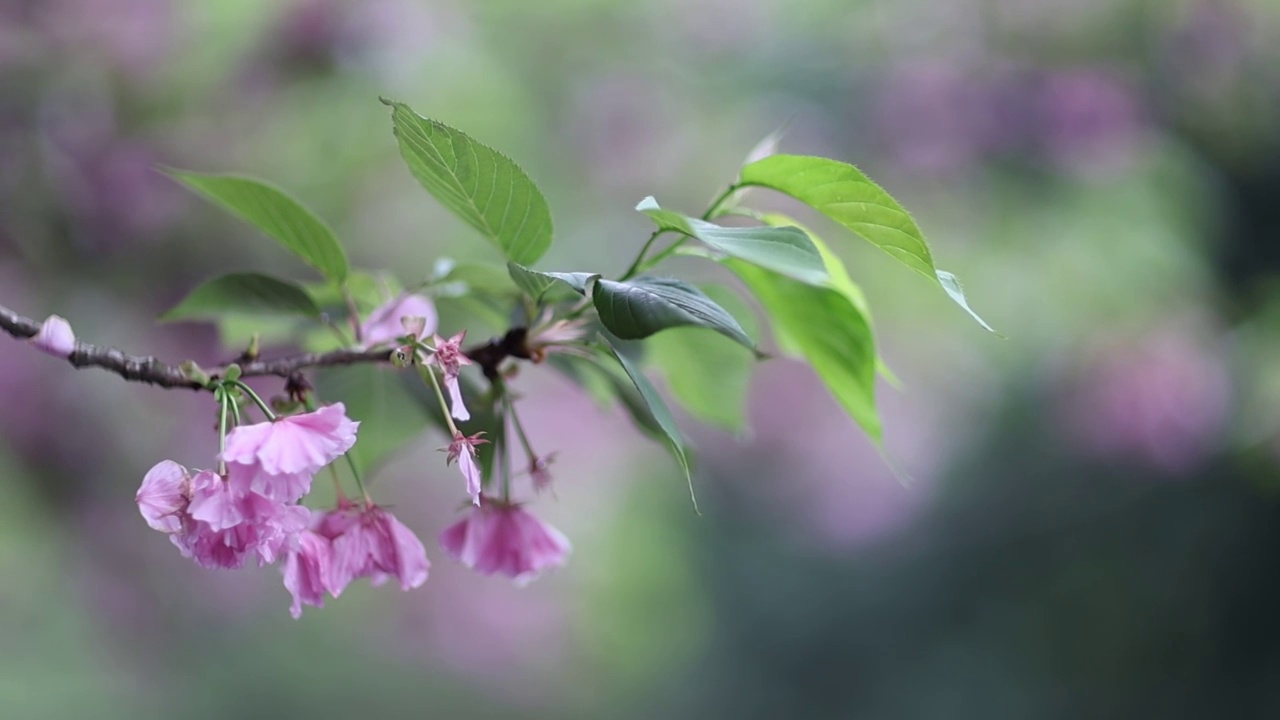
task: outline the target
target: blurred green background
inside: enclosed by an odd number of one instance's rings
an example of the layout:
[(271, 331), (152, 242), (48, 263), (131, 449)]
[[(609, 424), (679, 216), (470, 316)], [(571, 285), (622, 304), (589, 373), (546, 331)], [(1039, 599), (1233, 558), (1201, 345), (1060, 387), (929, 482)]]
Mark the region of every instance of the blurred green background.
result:
[(1280, 573), (1280, 286), (1280, 5), (1270, 0), (701, 0), (544, 2), (0, 0), (0, 301), (30, 316), (66, 315), (83, 339), (168, 358), (218, 362), (243, 346), (202, 324), (157, 325), (152, 319), (207, 276), (250, 268), (313, 279), (273, 243), (175, 187), (153, 165), (252, 173), (291, 189), (335, 226), (357, 264), (421, 281), (439, 257), (494, 261), (497, 254), (421, 190), (400, 163), (380, 94), (401, 99), (515, 157), (548, 195), (558, 235), (542, 269), (621, 271), (649, 232), (633, 205), (648, 194), (670, 208), (699, 213), (761, 136), (787, 123), (783, 150), (856, 162), (913, 210), (943, 266), (964, 278), (973, 305), (1008, 338), (988, 336), (927, 283), (868, 245), (805, 215), (841, 253), (870, 298), (884, 355), (904, 386), (881, 388), (888, 450), (914, 481), (906, 489), (804, 366), (768, 361), (752, 381), (747, 438), (681, 421), (699, 448), (702, 517), (694, 517), (673, 461), (612, 414), (542, 369), (526, 369), (529, 422), (539, 448), (558, 450), (556, 496), (535, 506), (576, 544), (571, 564), (522, 590), (450, 564), (433, 541), (457, 508), (459, 480), (439, 462), (440, 435), (420, 434), (377, 475), (375, 493), (424, 538), (435, 567), (416, 593), (361, 587), (294, 622), (276, 569), (221, 573), (196, 569), (139, 519), (132, 496), (145, 470), (163, 457), (198, 466), (213, 454), (211, 403), (189, 393), (134, 386), (97, 371), (80, 372), (0, 337), (0, 716), (7, 718), (317, 718), (422, 714), (450, 718), (877, 718), (1280, 717)]

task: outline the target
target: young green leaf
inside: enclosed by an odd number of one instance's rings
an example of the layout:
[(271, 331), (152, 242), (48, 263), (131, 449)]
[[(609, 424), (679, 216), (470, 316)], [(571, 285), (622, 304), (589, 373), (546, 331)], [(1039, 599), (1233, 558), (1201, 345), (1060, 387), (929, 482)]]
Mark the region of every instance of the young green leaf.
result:
[(580, 295), (585, 295), (589, 281), (600, 278), (599, 274), (579, 272), (564, 273), (560, 272), (544, 272), (532, 270), (513, 262), (508, 262), (507, 266), (511, 279), (520, 290), (536, 301), (552, 288), (556, 287), (566, 291), (575, 292)]
[(695, 512), (699, 512), (693, 487), (687, 449), (675, 421), (665, 403), (654, 387), (638, 368), (620, 352), (605, 340), (601, 338), (605, 346), (622, 367), (646, 404), (648, 410), (665, 435), (671, 449), (686, 477)]
[(725, 259), (725, 264), (742, 279), (770, 316), (776, 333), (783, 335), (807, 360), (842, 406), (873, 440), (880, 443), (881, 426), (875, 403), (876, 356), (872, 331), (867, 319), (844, 294), (833, 289), (808, 285), (735, 259)]
[(255, 226), (334, 282), (342, 282), (348, 275), (347, 258), (333, 231), (319, 218), (286, 192), (266, 182), (241, 176), (208, 174), (166, 169), (165, 173), (187, 187)]
[(681, 326), (692, 326), (713, 329), (756, 352), (756, 347), (735, 318), (695, 287), (681, 280), (670, 278), (643, 277), (624, 282), (600, 279), (595, 283), (592, 298), (600, 320), (610, 332), (622, 339), (641, 339), (665, 329)]
[(767, 187), (789, 195), (817, 210), (866, 239), (904, 264), (929, 278), (940, 286), (985, 329), (992, 330), (970, 307), (954, 276), (936, 268), (928, 245), (921, 231), (907, 211), (885, 191), (852, 165), (826, 158), (788, 155), (773, 155), (747, 165), (742, 170), (741, 185)]
[(422, 117), (403, 103), (382, 99), (392, 110), (393, 129), (402, 155), (411, 173), (436, 199), (496, 245), (509, 260), (526, 265), (532, 264), (545, 253), (552, 241), (553, 227), (549, 209), (545, 199), (535, 184), (514, 161), (445, 124)]
[(159, 317), (162, 322), (192, 319), (215, 319), (223, 315), (286, 316), (291, 315), (318, 318), (321, 312), (316, 303), (301, 285), (266, 275), (255, 273), (234, 273), (211, 279), (197, 287), (177, 305)]
[(725, 227), (660, 208), (653, 197), (647, 197), (635, 208), (650, 217), (660, 229), (675, 231), (697, 239), (712, 248), (732, 257), (736, 257), (809, 284), (821, 284), (828, 280), (822, 258), (804, 231), (793, 227)]
[[(645, 360), (661, 373), (673, 399), (696, 419), (734, 433), (744, 433), (747, 393), (755, 359), (723, 337), (691, 328), (676, 328), (653, 336), (645, 341)], [(745, 302), (727, 288), (720, 286), (702, 287), (705, 293), (734, 314), (751, 336), (755, 336), (754, 318)]]

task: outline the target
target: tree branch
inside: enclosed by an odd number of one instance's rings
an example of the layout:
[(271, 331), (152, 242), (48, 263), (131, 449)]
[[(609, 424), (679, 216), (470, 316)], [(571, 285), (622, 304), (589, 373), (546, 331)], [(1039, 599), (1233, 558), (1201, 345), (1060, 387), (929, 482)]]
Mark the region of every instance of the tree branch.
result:
[[(129, 381), (146, 383), (166, 388), (185, 388), (199, 390), (202, 386), (188, 378), (180, 368), (154, 357), (129, 355), (115, 348), (97, 346), (77, 341), (73, 352), (67, 359), (75, 368), (98, 367), (118, 375)], [(271, 360), (256, 360), (240, 363), (241, 377), (264, 376), (277, 376), (286, 378), (306, 368), (364, 363), (390, 362), (391, 351), (386, 349), (364, 350), (341, 349), (324, 353), (304, 353)], [(40, 323), (21, 315), (0, 304), (0, 328), (17, 339), (28, 339), (39, 333)], [(225, 368), (220, 367), (205, 371), (214, 376), (221, 375)]]

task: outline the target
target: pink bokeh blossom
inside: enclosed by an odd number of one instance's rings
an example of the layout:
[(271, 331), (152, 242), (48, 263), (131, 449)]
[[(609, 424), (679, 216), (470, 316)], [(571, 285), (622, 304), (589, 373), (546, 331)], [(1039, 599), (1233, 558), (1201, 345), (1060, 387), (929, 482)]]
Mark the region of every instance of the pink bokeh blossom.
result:
[(536, 578), (542, 571), (565, 563), (572, 548), (568, 539), (555, 528), (543, 522), (518, 504), (495, 501), (485, 498), (478, 507), (472, 508), (465, 517), (444, 530), (440, 536), (441, 546), (451, 558), (485, 575), (500, 573), (513, 579), (517, 585), (524, 585)]

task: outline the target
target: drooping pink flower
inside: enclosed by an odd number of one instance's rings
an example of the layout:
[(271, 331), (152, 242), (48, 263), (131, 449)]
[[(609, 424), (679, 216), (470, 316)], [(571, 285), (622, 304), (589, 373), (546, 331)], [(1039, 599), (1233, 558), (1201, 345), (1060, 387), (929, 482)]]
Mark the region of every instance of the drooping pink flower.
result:
[(499, 502), (486, 498), (479, 506), (471, 509), (466, 517), (447, 528), (440, 535), (441, 546), (451, 558), (485, 575), (500, 573), (511, 578), (519, 585), (524, 585), (536, 578), (543, 570), (564, 564), (572, 546), (565, 536), (527, 511), (520, 504)]
[(179, 532), (182, 525), (181, 514), (185, 512), (188, 504), (189, 490), (189, 481), (185, 468), (169, 459), (156, 464), (146, 475), (135, 497), (141, 513), (149, 526), (158, 531), (169, 533)]
[(63, 318), (57, 315), (50, 315), (42, 324), (37, 334), (29, 340), (37, 348), (50, 355), (61, 358), (67, 358), (74, 352), (76, 341), (74, 333), (68, 322)]
[(461, 346), (466, 332), (465, 330), (446, 340), (437, 335), (433, 336), (435, 351), (429, 359), (429, 363), (437, 365), (443, 373), (445, 386), (450, 396), (451, 414), (455, 419), (465, 421), (470, 419), (469, 411), (465, 406), (458, 379), (460, 368), (466, 365), (471, 365), (472, 361), (462, 353)]
[(219, 457), (226, 462), (247, 466), (257, 466), (262, 471), (251, 481), (255, 490), (270, 498), (283, 501), (294, 501), (309, 491), (311, 475), (349, 450), (354, 444), (359, 423), (348, 418), (341, 402), (311, 412), (278, 418), (274, 421), (239, 426), (227, 435), (225, 451)]
[(363, 507), (347, 501), (315, 523), (315, 532), (332, 541), (332, 559), (329, 576), (331, 594), (337, 598), (350, 582), (361, 577), (368, 577), (377, 585), (391, 577), (397, 578), (403, 591), (418, 587), (426, 581), (430, 566), (423, 545), (415, 534), (384, 509), (375, 505)]
[(249, 489), (243, 473), (233, 464), (226, 478), (210, 470), (199, 471), (192, 477), (185, 467), (171, 461), (158, 463), (147, 475), (136, 496), (140, 510), (150, 526), (169, 535), (171, 542), (185, 555), (205, 568), (241, 568), (251, 555), (256, 555), (260, 564), (272, 564), (292, 538), (308, 526), (310, 511), (302, 506), (270, 499)]
[[(394, 342), (399, 338), (413, 333), (417, 339), (422, 339), (436, 331), (438, 319), (435, 306), (429, 298), (419, 294), (402, 294), (375, 309), (361, 326), (361, 338), (364, 349), (387, 343)], [(423, 318), (423, 323), (420, 331), (415, 321), (412, 331), (407, 333), (403, 318)]]
[(477, 445), (489, 442), (479, 437), (482, 433), (477, 433), (471, 436), (465, 436), (457, 432), (449, 446), (446, 460), (446, 464), (451, 464), (456, 461), (462, 474), (466, 481), (467, 492), (474, 504), (479, 505), (483, 481), (481, 470), (477, 461), (476, 450)]
[(291, 616), (296, 619), (301, 616), (303, 604), (324, 607), (324, 593), (331, 588), (330, 576), (333, 556), (331, 543), (328, 539), (310, 530), (304, 530), (298, 534), (287, 552), (283, 571), (284, 585), (292, 596)]

